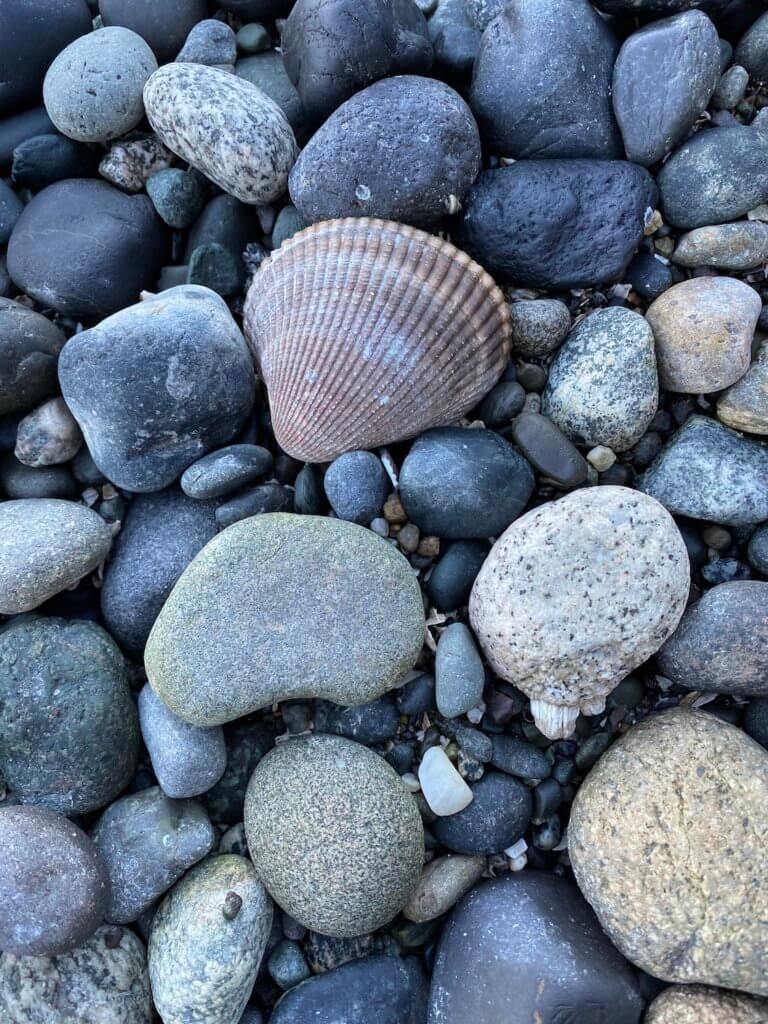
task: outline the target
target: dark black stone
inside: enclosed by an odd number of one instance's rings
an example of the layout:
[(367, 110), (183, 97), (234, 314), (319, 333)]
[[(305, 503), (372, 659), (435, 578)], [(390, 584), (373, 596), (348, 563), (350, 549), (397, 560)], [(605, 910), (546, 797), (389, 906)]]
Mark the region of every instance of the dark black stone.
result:
[(613, 738), (609, 733), (599, 732), (588, 736), (580, 745), (575, 756), (575, 764), (584, 775), (599, 759), (612, 743)]
[(59, 354), (65, 342), (64, 333), (47, 318), (23, 305), (9, 299), (0, 299), (0, 415), (29, 411), (45, 399), (58, 393), (57, 363)]
[(619, 44), (612, 31), (587, 0), (546, 0), (533, 4), (526, 0), (511, 0), (484, 30), (474, 68), (470, 104), (478, 120), (484, 141), (494, 153), (517, 159), (585, 157), (603, 159), (620, 159), (624, 154), (611, 103), (611, 77)]
[(268, 50), (260, 53), (242, 58), (235, 65), (236, 74), (255, 85), (263, 91), (280, 107), (293, 129), (299, 143), (303, 143), (312, 130), (298, 91), (288, 76), (281, 53), (273, 50)]
[(466, 103), (453, 89), (432, 79), (405, 75), (379, 81), (353, 96), (335, 111), (308, 142), (289, 175), (290, 198), (308, 223), (352, 216), (368, 216), (412, 224), (431, 224), (448, 215), (451, 195), (461, 200), (480, 170), (481, 152), (477, 126)]
[(466, 603), (474, 581), (490, 549), (487, 544), (479, 541), (459, 540), (450, 545), (435, 566), (429, 578), (426, 588), (431, 604), (439, 611), (444, 612), (455, 610)]
[(217, 507), (215, 515), (219, 528), (223, 529), (242, 519), (255, 515), (273, 512), (290, 512), (293, 508), (293, 492), (289, 489), (276, 482), (271, 482), (249, 489)]
[(332, 462), (325, 474), (324, 481), (325, 494), (336, 515), (341, 519), (364, 525), (380, 514), (390, 488), (390, 482), (379, 457), (368, 451), (346, 452)]
[(763, 697), (754, 699), (750, 702), (744, 714), (742, 725), (745, 732), (768, 750), (768, 698)]
[(588, 465), (585, 459), (571, 442), (552, 421), (538, 413), (527, 412), (522, 414), (513, 422), (512, 435), (515, 442), (529, 461), (539, 473), (563, 487), (577, 487), (587, 479)]
[(14, 183), (35, 192), (63, 179), (87, 177), (95, 173), (98, 163), (98, 155), (94, 150), (82, 144), (58, 134), (40, 134), (23, 141), (13, 150), (12, 175)]
[(230, 826), (242, 821), (245, 792), (256, 765), (274, 744), (274, 731), (264, 724), (244, 719), (224, 729), (227, 748), (227, 765), (221, 780), (211, 789), (200, 797), (214, 823)]
[(748, 547), (748, 559), (753, 568), (763, 576), (768, 576), (768, 524), (764, 524), (755, 531), (750, 539)]
[(670, 268), (649, 253), (640, 251), (630, 261), (624, 278), (640, 296), (647, 299), (655, 299), (673, 284)]
[(71, 461), (71, 468), (75, 478), (81, 484), (86, 487), (97, 487), (107, 483), (107, 479), (101, 471), (96, 465), (86, 446), (84, 444)]
[(36, 468), (27, 466), (18, 461), (11, 452), (0, 457), (0, 485), (6, 497), (10, 499), (37, 498), (57, 498), (74, 499), (79, 497), (80, 490), (67, 465), (59, 465)]
[(294, 0), (218, 0), (218, 5), (245, 19), (261, 20), (265, 19), (270, 20), (287, 16), (293, 6)]
[(120, 531), (115, 540), (105, 572), (101, 595), (102, 614), (107, 627), (126, 652), (140, 661), (149, 632), (173, 586), (189, 563), (202, 548), (216, 534), (215, 503), (193, 500), (174, 488), (154, 494), (137, 496), (129, 505)]
[(99, 0), (99, 11), (104, 25), (125, 27), (139, 34), (153, 50), (161, 63), (165, 63), (175, 57), (183, 45), (189, 32), (196, 23), (209, 15), (210, 7), (208, 0), (163, 0), (159, 3), (155, 0)]
[(34, 137), (55, 132), (55, 128), (44, 108), (40, 106), (0, 120), (0, 170), (9, 170), (12, 164), (15, 149), (27, 140)]
[(545, 779), (532, 789), (533, 803), (533, 821), (540, 823), (549, 818), (557, 811), (563, 801), (563, 795), (560, 785), (555, 779), (550, 777)]
[(493, 751), (491, 762), (498, 769), (506, 773), (529, 781), (545, 779), (550, 775), (552, 769), (549, 761), (542, 750), (527, 741), (508, 735), (500, 734), (492, 737)]
[(436, 838), (452, 852), (467, 854), (490, 854), (499, 853), (511, 846), (522, 837), (531, 821), (532, 803), (530, 791), (518, 780), (502, 772), (488, 770), (482, 778), (472, 786), (474, 799), (465, 809), (451, 816), (437, 818), (430, 828)]
[(422, 673), (397, 690), (397, 704), (400, 712), (407, 715), (420, 715), (435, 708), (435, 689), (433, 676), (427, 673)]
[(238, 444), (216, 450), (189, 466), (182, 475), (180, 483), (183, 491), (189, 496), (198, 500), (219, 497), (230, 493), (264, 475), (271, 469), (273, 462), (272, 454), (266, 449), (256, 445)]
[(322, 473), (319, 467), (308, 463), (300, 471), (295, 479), (294, 508), (298, 514), (317, 515), (322, 514), (326, 506)]
[(305, 110), (310, 120), (319, 123), (355, 92), (379, 79), (399, 74), (428, 72), (434, 59), (425, 18), (412, 0), (297, 0), (284, 26), (281, 42), (285, 67), (301, 98)]
[(465, 0), (441, 0), (436, 11), (429, 20), (428, 25), (429, 36), (433, 46), (435, 66), (447, 74), (463, 77), (471, 74), (480, 43), (481, 33), (471, 20), (468, 14)]
[(607, 283), (621, 278), (635, 249), (642, 239), (646, 212), (656, 206), (656, 187), (646, 170), (625, 161), (581, 160), (524, 160), (503, 168), (482, 173), (466, 197), (461, 225), (456, 241), (492, 274), (535, 288), (559, 290)]
[(415, 441), (401, 468), (400, 481), (400, 497), (408, 516), (423, 532), (451, 539), (485, 538), (498, 535), (524, 510), (534, 486), (534, 477), (530, 466), (513, 447), (493, 431), (447, 427), (427, 431)]
[(392, 766), (401, 775), (412, 770), (415, 759), (415, 751), (412, 746), (404, 742), (395, 742), (391, 748), (385, 753), (384, 757)]
[(517, 415), (521, 412), (525, 401), (525, 388), (516, 380), (511, 381), (503, 380), (494, 386), (482, 402), (479, 411), (479, 416), (487, 426), (494, 427), (507, 424)]
[(260, 230), (254, 208), (246, 205), (229, 195), (220, 195), (213, 198), (206, 206), (189, 232), (184, 260), (188, 263), (197, 248), (213, 244), (220, 245), (234, 256), (242, 273), (242, 255), (248, 243), (258, 238), (260, 234)]
[(289, 204), (282, 208), (277, 217), (274, 224), (271, 238), (273, 249), (278, 249), (283, 242), (308, 226), (306, 222), (297, 209), (293, 205)]
[(396, 735), (399, 723), (399, 713), (393, 698), (388, 694), (376, 700), (365, 704), (352, 707), (334, 707), (327, 719), (325, 725), (326, 732), (346, 737), (367, 745), (383, 743)]
[(729, 0), (595, 0), (595, 6), (606, 13), (615, 14), (620, 14), (624, 13), (646, 15), (670, 15), (694, 8), (702, 9), (709, 13), (716, 13), (728, 4)]
[(661, 438), (657, 433), (650, 431), (641, 438), (631, 451), (631, 456), (633, 464), (639, 468), (644, 468), (651, 464), (663, 447), (663, 442)]
[(638, 1024), (644, 1006), (633, 969), (621, 956), (602, 931), (590, 907), (573, 884), (550, 873), (527, 871), (480, 884), (463, 899), (450, 917), (441, 937), (433, 973), (429, 1024), (531, 1024)]
[(5, 246), (23, 209), (23, 204), (14, 191), (4, 180), (0, 179), (0, 246)]
[(680, 517), (675, 517), (675, 521), (683, 539), (687, 550), (692, 572), (700, 569), (707, 562), (707, 548), (701, 537), (701, 525), (695, 522), (684, 519)]
[(189, 257), (187, 280), (189, 284), (199, 285), (209, 288), (222, 296), (232, 296), (240, 290), (244, 279), (242, 259), (223, 246), (217, 243), (209, 243), (196, 248)]
[(165, 230), (146, 195), (128, 195), (102, 181), (82, 179), (72, 179), (55, 183), (36, 195), (22, 213), (12, 234), (8, 249), (8, 269), (16, 285), (45, 306), (75, 317), (102, 318), (138, 300), (141, 289), (154, 283), (166, 250)]

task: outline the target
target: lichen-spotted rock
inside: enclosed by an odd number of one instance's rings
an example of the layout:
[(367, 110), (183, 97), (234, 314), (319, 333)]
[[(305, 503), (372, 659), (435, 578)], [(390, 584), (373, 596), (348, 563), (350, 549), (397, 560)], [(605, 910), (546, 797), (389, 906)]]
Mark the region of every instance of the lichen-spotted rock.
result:
[(768, 996), (764, 957), (768, 934), (768, 890), (765, 885), (765, 851), (768, 838), (768, 753), (739, 729), (705, 712), (676, 709), (648, 718), (628, 732), (600, 760), (581, 787), (574, 802), (568, 831), (570, 857), (577, 882), (612, 941), (627, 958), (649, 973), (666, 981), (715, 985)]
[(603, 708), (606, 695), (624, 676), (654, 653), (674, 630), (684, 610), (689, 588), (689, 562), (684, 542), (672, 518), (660, 504), (626, 488), (605, 486), (575, 492), (527, 513), (510, 526), (493, 547), (474, 583), (469, 606), (471, 622), (493, 671), (531, 697), (531, 710), (540, 729), (553, 739), (570, 735), (579, 711), (595, 715)]
[(652, 1001), (643, 1024), (768, 1024), (768, 1001), (739, 993), (697, 985), (682, 985), (669, 987)]
[(289, 172), (298, 152), (292, 129), (279, 106), (257, 87), (244, 79), (219, 69), (198, 64), (172, 63), (162, 67), (151, 76), (144, 87), (144, 103), (150, 124), (165, 145), (220, 186), (224, 191), (249, 204), (266, 204), (279, 197), (286, 189)]

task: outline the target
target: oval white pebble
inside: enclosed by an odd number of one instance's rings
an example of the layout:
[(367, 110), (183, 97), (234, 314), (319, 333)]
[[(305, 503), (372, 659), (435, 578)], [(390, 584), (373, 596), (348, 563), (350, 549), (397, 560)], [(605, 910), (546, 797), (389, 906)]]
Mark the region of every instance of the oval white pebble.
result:
[(455, 768), (441, 746), (434, 746), (427, 750), (420, 765), (418, 776), (423, 794), (431, 810), (438, 816), (448, 816), (458, 813), (472, 802), (473, 794), (470, 788)]

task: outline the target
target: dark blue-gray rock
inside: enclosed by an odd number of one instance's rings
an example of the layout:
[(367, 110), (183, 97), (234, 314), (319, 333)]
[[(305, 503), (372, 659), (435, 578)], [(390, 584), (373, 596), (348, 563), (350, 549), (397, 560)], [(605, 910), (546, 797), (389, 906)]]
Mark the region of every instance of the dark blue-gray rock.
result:
[(552, 364), (542, 399), (542, 410), (572, 441), (591, 447), (604, 444), (615, 452), (627, 451), (644, 435), (657, 410), (659, 389), (653, 333), (644, 317), (627, 309), (616, 307), (597, 311), (583, 318), (570, 333), (558, 351)]
[(479, 416), (486, 425), (491, 427), (506, 426), (517, 415), (521, 412), (525, 404), (526, 392), (522, 385), (516, 381), (502, 380), (493, 387), (481, 404), (479, 410)]
[(675, 631), (657, 654), (658, 665), (663, 675), (684, 688), (741, 696), (768, 697), (768, 583), (749, 580), (722, 583), (705, 592), (699, 601), (689, 606)]
[(177, 62), (197, 63), (211, 66), (226, 65), (234, 65), (237, 55), (237, 45), (234, 31), (227, 23), (209, 18), (200, 21), (191, 29), (182, 48), (176, 57)]
[(243, 338), (223, 300), (209, 290), (190, 285), (175, 288), (127, 308), (69, 340), (59, 359), (59, 377), (64, 397), (81, 428), (94, 461), (114, 484), (132, 491), (149, 492), (168, 486), (191, 464), (212, 449), (233, 439), (251, 411), (255, 388), (251, 358)]
[(333, 461), (324, 476), (324, 488), (327, 499), (338, 517), (351, 522), (366, 525), (379, 514), (386, 499), (391, 485), (380, 459), (369, 451), (355, 451), (343, 454)]
[(4, 118), (0, 122), (0, 169), (7, 171), (11, 169), (15, 149), (27, 140), (35, 136), (54, 132), (55, 128), (43, 106), (39, 106)]
[(698, 117), (706, 108), (717, 84), (720, 73), (720, 54), (717, 30), (710, 19), (699, 10), (691, 10), (650, 24), (629, 36), (621, 47), (613, 73), (613, 106), (621, 131), (628, 160), (646, 166), (656, 163), (688, 134)]
[(273, 249), (277, 249), (288, 239), (309, 225), (293, 205), (289, 204), (282, 208), (276, 218), (272, 233), (272, 243)]
[(499, 853), (513, 845), (522, 837), (531, 821), (532, 803), (530, 792), (521, 782), (509, 775), (499, 771), (486, 771), (483, 777), (472, 786), (473, 800), (464, 810), (450, 816), (437, 818), (430, 828), (439, 842), (453, 852), (467, 854), (490, 854)]
[(465, 0), (441, 0), (437, 9), (428, 21), (429, 36), (433, 47), (435, 67), (447, 74), (462, 77), (470, 75), (479, 49), (481, 33), (469, 17)]
[(184, 799), (207, 792), (222, 778), (226, 765), (226, 746), (223, 731), (220, 726), (200, 728), (182, 721), (167, 708), (147, 684), (143, 688), (139, 696), (139, 714), (142, 737), (150, 757), (153, 770), (163, 792), (172, 799)]
[(638, 1024), (644, 1004), (634, 970), (612, 946), (585, 900), (571, 882), (546, 872), (527, 871), (480, 884), (465, 897), (452, 914), (442, 934), (435, 963), (430, 996), (429, 1024), (520, 1024)]
[(702, 9), (711, 14), (715, 14), (728, 5), (732, 0), (595, 0), (595, 6), (606, 13), (619, 15), (623, 14), (644, 15), (669, 15), (691, 9)]
[(584, 157), (617, 160), (624, 155), (611, 104), (611, 78), (619, 43), (610, 28), (587, 0), (541, 0), (533, 5), (527, 0), (510, 0), (484, 30), (473, 72), (470, 103), (478, 121), (484, 142), (494, 153), (515, 159)]
[(768, 201), (768, 134), (743, 126), (701, 130), (675, 151), (660, 171), (657, 179), (665, 220), (678, 227), (689, 229), (736, 220), (752, 209)]
[(92, 935), (103, 921), (109, 897), (109, 880), (104, 864), (90, 839), (69, 820), (45, 808), (30, 806), (6, 806), (0, 810), (0, 896), (4, 909), (0, 922), (0, 948), (5, 953), (20, 956), (46, 956), (66, 953), (78, 947)]
[(470, 22), (475, 25), (480, 32), (484, 32), (489, 25), (504, 9), (508, 0), (464, 0)]
[(425, 533), (452, 539), (485, 538), (498, 535), (522, 513), (533, 491), (534, 477), (530, 466), (508, 442), (492, 431), (446, 427), (427, 431), (415, 441), (401, 468), (400, 497), (409, 518)]
[(58, 391), (57, 364), (58, 356), (65, 342), (65, 337), (62, 331), (48, 319), (27, 306), (9, 299), (0, 299), (0, 415), (27, 411)]
[(270, 49), (271, 43), (271, 37), (267, 28), (259, 22), (251, 22), (242, 25), (236, 34), (236, 42), (238, 51), (247, 54), (256, 54)]
[(243, 279), (241, 260), (228, 249), (216, 242), (197, 247), (191, 254), (187, 271), (187, 283), (209, 288), (223, 297), (235, 295), (242, 287)]
[(745, 68), (739, 65), (734, 65), (721, 75), (712, 97), (712, 106), (717, 110), (733, 110), (743, 99), (749, 83), (749, 75)]
[(478, 705), (481, 701), (485, 679), (484, 666), (471, 632), (464, 623), (454, 622), (443, 631), (439, 638), (435, 660), (435, 690), (437, 706), (440, 713), (449, 719), (459, 717)]
[(755, 440), (745, 437), (713, 420), (698, 415), (692, 417), (672, 436), (656, 459), (637, 482), (639, 488), (658, 500), (672, 513), (731, 526), (750, 525), (768, 520), (768, 447)]
[(13, 229), (24, 207), (21, 201), (14, 191), (4, 180), (0, 179), (0, 246), (6, 246)]
[(7, 499), (58, 498), (71, 500), (78, 498), (81, 490), (68, 466), (51, 466), (36, 468), (26, 466), (17, 460), (13, 454), (9, 453), (0, 457), (0, 485)]
[(104, 26), (122, 26), (135, 32), (147, 42), (162, 63), (175, 57), (193, 26), (209, 14), (208, 0), (164, 0), (160, 5), (154, 0), (99, 0), (99, 10)]
[(513, 736), (502, 734), (492, 736), (492, 754), (490, 761), (493, 766), (506, 773), (529, 781), (539, 780), (549, 777), (551, 773), (551, 764), (543, 751), (531, 743)]
[(215, 516), (218, 527), (224, 529), (243, 519), (266, 513), (291, 512), (293, 504), (292, 492), (289, 488), (273, 481), (244, 491), (220, 505), (216, 510)]
[(394, 701), (390, 695), (386, 695), (374, 701), (353, 707), (345, 708), (334, 707), (325, 722), (324, 731), (349, 738), (369, 746), (382, 743), (395, 737), (399, 724), (399, 713)]
[(127, 668), (120, 651), (105, 631), (93, 622), (53, 618), (29, 617), (11, 622), (0, 634), (0, 770), (13, 795), (25, 803), (36, 804), (72, 816), (104, 807), (128, 785), (136, 767), (140, 733)]
[(258, 221), (254, 214), (254, 209), (240, 202), (231, 195), (219, 195), (209, 201), (189, 232), (184, 259), (188, 263), (196, 249), (204, 245), (217, 244), (225, 248), (242, 263), (242, 254), (249, 242), (258, 237), (259, 233)]
[(272, 454), (266, 449), (256, 445), (246, 444), (237, 444), (222, 448), (210, 453), (187, 468), (182, 475), (180, 483), (185, 494), (198, 500), (220, 497), (266, 474), (272, 466), (273, 460)]
[(5, 0), (0, 7), (0, 66), (4, 69), (0, 86), (0, 112), (29, 105), (39, 97), (45, 72), (58, 53), (75, 39), (92, 31), (91, 15), (85, 0)]
[(360, 89), (379, 79), (399, 74), (420, 74), (429, 71), (434, 59), (425, 17), (411, 0), (298, 0), (288, 17), (281, 36), (283, 57), (289, 77), (296, 87), (310, 121), (316, 123), (323, 121), (342, 103)]
[(517, 446), (533, 467), (541, 474), (561, 487), (566, 488), (577, 487), (587, 479), (588, 465), (585, 459), (573, 444), (551, 420), (535, 412), (523, 412), (513, 423), (512, 436)]
[(275, 19), (287, 16), (295, 0), (220, 0), (219, 6), (224, 8), (245, 19)]
[(129, 506), (105, 570), (101, 594), (101, 609), (107, 627), (126, 652), (140, 661), (149, 632), (174, 584), (188, 564), (207, 542), (216, 536), (215, 503), (192, 500), (174, 488), (154, 494), (137, 496)]
[(146, 185), (147, 192), (160, 218), (169, 226), (176, 229), (185, 229), (190, 227), (200, 213), (205, 203), (206, 191), (200, 176), (192, 172), (186, 172), (178, 168), (165, 168), (150, 176)]
[(263, 723), (242, 720), (225, 729), (225, 739), (227, 750), (227, 761), (225, 771), (220, 781), (201, 798), (213, 822), (219, 825), (230, 826), (242, 821), (244, 799), (248, 783), (257, 764), (274, 744), (274, 732)]
[(300, 945), (294, 941), (283, 939), (271, 954), (267, 962), (267, 969), (270, 976), (277, 986), (284, 991), (288, 990), (310, 977), (311, 973), (303, 954)]
[(403, 75), (378, 81), (349, 99), (328, 118), (302, 151), (288, 178), (291, 199), (306, 221), (313, 222), (351, 216), (374, 217), (411, 224), (431, 224), (453, 212), (480, 170), (481, 158), (480, 136), (470, 109), (460, 95), (442, 82), (416, 76)]
[(0, 502), (0, 534), (4, 542), (0, 546), (0, 613), (9, 615), (32, 610), (59, 592), (72, 586), (94, 569), (105, 559), (112, 542), (111, 529), (95, 511), (74, 502), (55, 499), (25, 499)]
[(734, 53), (735, 62), (745, 68), (753, 79), (760, 82), (768, 80), (768, 11), (754, 22), (739, 41)]
[(466, 541), (460, 540), (451, 544), (434, 567), (426, 585), (426, 590), (431, 603), (438, 611), (445, 612), (454, 610), (467, 603), (472, 584), (489, 551), (488, 544), (477, 541)]
[(156, 786), (118, 799), (108, 807), (91, 831), (91, 838), (105, 865), (110, 879), (110, 899), (105, 918), (112, 923), (128, 923), (134, 921), (175, 883), (185, 871), (211, 851), (218, 838), (202, 805), (193, 800), (171, 800)]
[(656, 203), (656, 187), (647, 170), (622, 160), (523, 160), (504, 168), (483, 172), (467, 194), (457, 243), (493, 274), (533, 288), (559, 290), (604, 284), (620, 279), (643, 236), (645, 219)]
[(401, 713), (408, 715), (420, 715), (435, 708), (435, 700), (434, 677), (427, 673), (421, 673), (402, 686), (397, 692), (397, 704)]
[(748, 705), (742, 720), (742, 726), (745, 732), (764, 747), (768, 749), (768, 698), (754, 698)]
[(20, 143), (13, 151), (12, 178), (15, 184), (36, 192), (58, 181), (68, 178), (77, 178), (88, 177), (95, 173), (98, 163), (97, 155), (86, 146), (58, 134), (38, 134)]
[(304, 1024), (310, 1020), (315, 1024), (358, 1024), (375, 1008), (376, 1024), (423, 1024), (426, 1012), (426, 982), (417, 960), (405, 959), (389, 954), (378, 954), (348, 963), (307, 980), (284, 995), (275, 1008), (270, 1019), (270, 1024)]
[(768, 524), (764, 524), (757, 529), (750, 538), (747, 551), (750, 564), (763, 576), (768, 576)]
[(138, 300), (141, 289), (154, 283), (166, 250), (165, 230), (146, 195), (129, 195), (101, 181), (82, 179), (72, 179), (55, 183), (37, 194), (25, 208), (14, 229), (8, 248), (8, 270), (15, 284), (44, 306), (73, 317), (101, 318)]
[(310, 124), (299, 93), (287, 73), (281, 53), (274, 50), (267, 51), (238, 60), (235, 66), (235, 73), (259, 88), (279, 106), (293, 129), (299, 142), (303, 142), (310, 133)]
[(654, 256), (647, 252), (639, 251), (630, 262), (625, 275), (625, 279), (640, 296), (646, 299), (655, 299), (670, 287), (673, 281), (671, 272), (668, 266)]

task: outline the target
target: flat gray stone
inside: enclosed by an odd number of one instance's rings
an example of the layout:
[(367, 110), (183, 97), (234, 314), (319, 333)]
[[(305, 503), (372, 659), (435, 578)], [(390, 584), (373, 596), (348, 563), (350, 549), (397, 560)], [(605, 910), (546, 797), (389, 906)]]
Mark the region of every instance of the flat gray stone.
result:
[(447, 627), (439, 638), (435, 660), (435, 691), (438, 710), (447, 718), (455, 718), (466, 713), (481, 701), (485, 679), (485, 669), (470, 630), (463, 623), (455, 622)]
[(266, 449), (257, 445), (247, 444), (235, 444), (213, 451), (188, 467), (182, 475), (180, 482), (182, 489), (188, 496), (199, 500), (219, 497), (227, 494), (263, 476), (271, 469), (273, 461), (272, 454)]
[(739, 41), (734, 52), (735, 61), (744, 67), (756, 81), (763, 81), (768, 79), (768, 11), (756, 19)]

